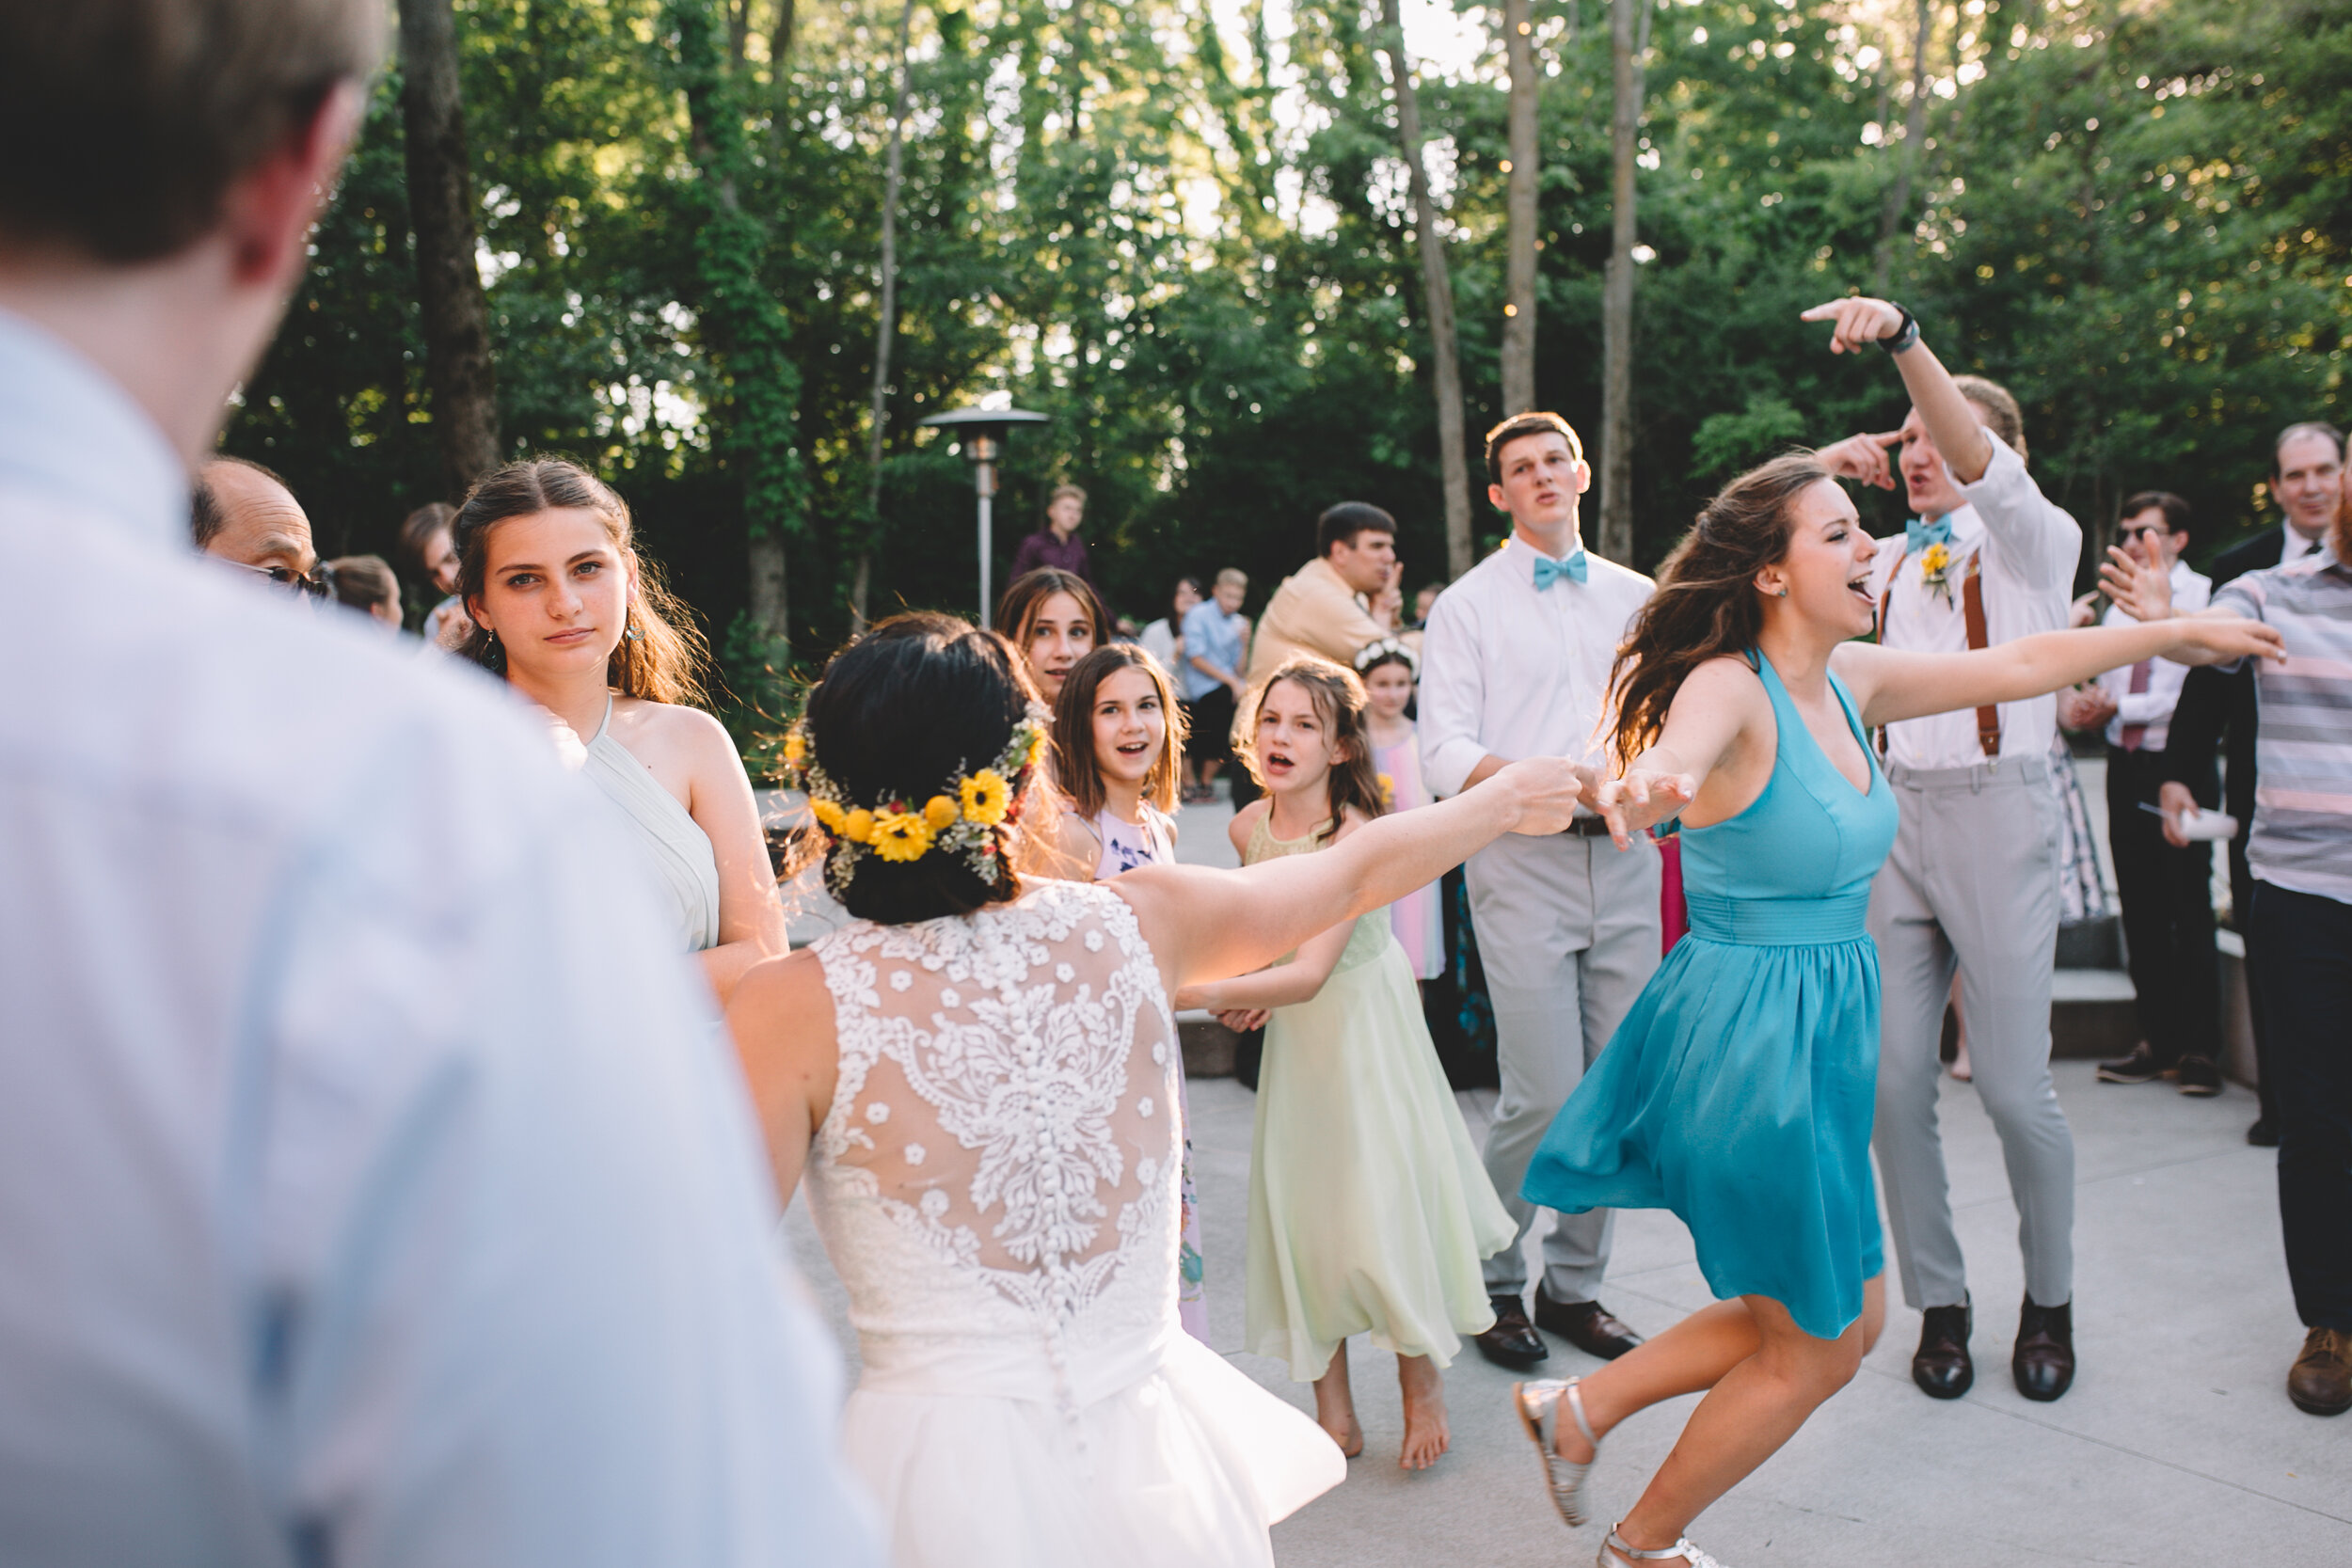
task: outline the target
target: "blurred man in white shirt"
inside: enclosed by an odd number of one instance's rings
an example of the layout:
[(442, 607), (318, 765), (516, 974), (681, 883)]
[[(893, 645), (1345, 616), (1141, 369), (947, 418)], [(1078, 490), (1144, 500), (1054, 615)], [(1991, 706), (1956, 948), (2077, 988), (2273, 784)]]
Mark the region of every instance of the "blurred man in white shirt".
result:
[[(2160, 818), (2152, 814), (2166, 776), (2169, 723), (2184, 689), (2186, 666), (2157, 658), (2106, 673), (2066, 716), (2073, 729), (2103, 724), (2108, 748), (2106, 777), (2109, 838), (2141, 1038), (2126, 1057), (2099, 1064), (2101, 1081), (2141, 1085), (2173, 1071), (2182, 1093), (2203, 1097), (2219, 1093), (2218, 968), (2215, 947), (2210, 843), (2176, 847), (2167, 842)], [(2185, 614), (2202, 610), (2210, 598), (2211, 582), (2181, 559), (2189, 540), (2187, 502), (2177, 495), (2151, 490), (2126, 499), (2118, 531), (2120, 546), (2169, 573), (2175, 608)], [(2129, 624), (2132, 618), (2119, 606), (2109, 605), (2101, 624)]]
[(571, 1568), (877, 1561), (832, 1443), (835, 1373), (776, 1253), (773, 1199), (739, 1083), (703, 992), (663, 932), (602, 815), (511, 702), (485, 683), (407, 658), (369, 631), (259, 592), (189, 551), (189, 481), (302, 272), (309, 230), (359, 119), (385, 10), (378, 0), (77, 0), (0, 7), (0, 143), (24, 153), (0, 162), (0, 549), (20, 586), (9, 615), (27, 663), (0, 708), (0, 1561), (73, 1568), (254, 1563)]

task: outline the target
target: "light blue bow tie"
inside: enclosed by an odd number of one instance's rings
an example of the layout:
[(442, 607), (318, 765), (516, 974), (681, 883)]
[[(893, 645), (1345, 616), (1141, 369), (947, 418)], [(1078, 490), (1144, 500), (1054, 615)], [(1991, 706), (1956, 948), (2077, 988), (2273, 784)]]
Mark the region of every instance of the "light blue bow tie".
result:
[(1948, 517), (1943, 517), (1931, 524), (1915, 519), (1907, 519), (1905, 525), (1906, 555), (1918, 552), (1932, 545), (1948, 545), (1951, 535), (1951, 527)]
[(1534, 585), (1538, 592), (1547, 590), (1562, 578), (1567, 578), (1580, 584), (1587, 582), (1589, 571), (1587, 553), (1581, 547), (1569, 556), (1559, 561), (1538, 554), (1534, 564)]

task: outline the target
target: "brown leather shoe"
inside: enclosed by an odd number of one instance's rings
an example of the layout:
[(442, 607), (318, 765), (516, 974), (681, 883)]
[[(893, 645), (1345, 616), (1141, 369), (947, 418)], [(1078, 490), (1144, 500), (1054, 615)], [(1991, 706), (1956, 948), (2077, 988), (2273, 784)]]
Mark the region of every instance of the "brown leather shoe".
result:
[(1508, 1369), (1525, 1370), (1547, 1359), (1549, 1352), (1530, 1323), (1524, 1307), (1518, 1295), (1492, 1295), (1489, 1302), (1497, 1317), (1493, 1326), (1474, 1336), (1474, 1341), (1487, 1360)]
[(1596, 1302), (1561, 1303), (1550, 1300), (1540, 1283), (1535, 1288), (1534, 1320), (1536, 1326), (1562, 1337), (1584, 1353), (1605, 1360), (1613, 1360), (1641, 1344), (1644, 1338)]
[(2309, 1332), (2302, 1351), (2287, 1376), (2287, 1391), (2292, 1402), (2301, 1410), (2318, 1416), (2337, 1416), (2352, 1408), (2352, 1333), (2323, 1327), (2312, 1327)]
[(1958, 1399), (1973, 1385), (1973, 1363), (1967, 1347), (1973, 1323), (1971, 1306), (1964, 1302), (1960, 1305), (1927, 1308), (1924, 1312), (1920, 1341), (1912, 1362), (1913, 1381), (1931, 1397), (1946, 1400)]
[(2019, 1393), (2029, 1400), (2051, 1402), (2063, 1395), (2071, 1386), (2076, 1369), (2072, 1337), (2071, 1302), (2053, 1307), (2039, 1307), (2027, 1296), (2024, 1301), (2012, 1358), (2012, 1376)]

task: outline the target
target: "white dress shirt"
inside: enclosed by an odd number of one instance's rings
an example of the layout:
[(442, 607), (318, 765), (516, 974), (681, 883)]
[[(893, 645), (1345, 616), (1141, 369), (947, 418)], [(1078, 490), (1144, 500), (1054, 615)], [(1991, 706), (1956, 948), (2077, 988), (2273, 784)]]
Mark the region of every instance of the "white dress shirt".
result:
[[(1905, 553), (1902, 533), (1883, 539), (1871, 579), (1874, 602), (1893, 583), (1883, 641), (1889, 646), (1924, 652), (1961, 652), (1967, 647), (1962, 586), (1971, 559), (1981, 559), (1980, 584), (1989, 646), (2068, 626), (2072, 584), (2081, 551), (2081, 531), (2070, 515), (2045, 499), (2014, 451), (1988, 433), (1991, 460), (1978, 482), (1959, 486), (1969, 504), (1952, 514), (1947, 594), (1924, 585), (1920, 552)], [(1888, 727), (1888, 760), (1916, 768), (1968, 767), (1984, 761), (1974, 708), (1895, 722)], [(2041, 756), (2048, 752), (2056, 733), (2056, 698), (2048, 695), (1999, 705), (2000, 756)]]
[(1537, 551), (1515, 535), (1440, 594), (1430, 610), (1422, 653), (1418, 726), (1425, 784), (1439, 797), (1460, 793), (1471, 769), (1488, 753), (1509, 760), (1551, 755), (1589, 762), (1601, 758), (1608, 680), (1617, 647), (1653, 587), (1648, 578), (1588, 553), (1586, 582), (1562, 578), (1539, 592), (1533, 581)]
[(2282, 537), (2280, 564), (2288, 564), (2300, 560), (2307, 555), (2318, 552), (2323, 546), (2323, 536), (2306, 536), (2291, 524), (2281, 523), (2280, 528)]
[(149, 419), (117, 387), (58, 341), (0, 311), (0, 553), (9, 562), (11, 672), (0, 710), (0, 1560), (61, 1568), (224, 1564), (732, 1565), (877, 1560), (832, 1441), (838, 1371), (776, 1248), (775, 1206), (736, 1067), (614, 825), (501, 689), (451, 664), (421, 665), (366, 627), (190, 555), (186, 472)]
[[(2125, 725), (2146, 725), (2139, 749), (2153, 752), (2163, 751), (2168, 741), (2169, 721), (2179, 700), (2188, 667), (2163, 657), (2151, 660), (2147, 689), (2137, 694), (2130, 691), (2132, 666), (2124, 666), (2101, 674), (2098, 684), (2118, 707), (2117, 715), (2106, 727), (2105, 736), (2109, 745), (2121, 747)], [(2179, 614), (2194, 614), (2206, 609), (2211, 594), (2211, 578), (2191, 569), (2185, 561), (2175, 561), (2169, 575), (2172, 606)], [(2137, 625), (2137, 621), (2111, 604), (2100, 623), (2106, 626)]]

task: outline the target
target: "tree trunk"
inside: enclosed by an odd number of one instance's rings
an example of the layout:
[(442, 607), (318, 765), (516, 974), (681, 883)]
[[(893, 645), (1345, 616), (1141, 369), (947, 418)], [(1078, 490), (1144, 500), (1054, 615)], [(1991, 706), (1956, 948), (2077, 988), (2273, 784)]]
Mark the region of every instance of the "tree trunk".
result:
[(909, 46), (914, 0), (903, 0), (898, 33), (894, 88), (881, 225), (881, 295), (870, 405), (867, 490), (865, 527), (867, 536), (857, 556), (851, 594), (851, 632), (863, 633), (867, 624), (872, 549), (880, 530), (881, 473), (886, 426), (887, 400), (896, 316), (896, 228), (902, 182), (903, 132), (909, 91)]
[(1532, 40), (1531, 0), (1503, 0), (1503, 21), (1509, 80), (1507, 139), (1509, 154), (1505, 303), (1500, 352), (1502, 412), (1506, 418), (1535, 406), (1536, 269), (1539, 75)]
[(778, 0), (770, 40), (770, 55), (772, 84), (779, 89), (784, 86), (786, 66), (794, 40), (796, 18), (796, 0)]
[(458, 500), (477, 479), (500, 464), (501, 445), (485, 300), (476, 262), (477, 247), (452, 0), (399, 0), (405, 165), (433, 426), (449, 499)]
[(1639, 128), (1644, 98), (1644, 72), (1637, 40), (1649, 0), (1613, 0), (1613, 57), (1614, 100), (1613, 120), (1613, 248), (1605, 277), (1603, 308), (1604, 346), (1603, 413), (1599, 553), (1608, 559), (1630, 565), (1633, 546), (1632, 470), (1633, 407), (1631, 369), (1637, 233), (1636, 182)]
[(1445, 488), (1445, 528), (1449, 577), (1459, 577), (1473, 564), (1462, 396), (1454, 308), (1448, 267), (1425, 170), (1417, 93), (1401, 27), (1398, 0), (1381, 0), (1383, 44), (1395, 96), (1400, 142), (1407, 171), (1424, 283), (1424, 317), (1431, 338), (1442, 476)]
[(1903, 142), (1899, 151), (1896, 181), (1888, 189), (1883, 206), (1873, 273), (1873, 293), (1883, 298), (1889, 287), (1896, 243), (1902, 216), (1906, 209), (1925, 132), (1927, 59), (1932, 24), (1932, 0), (1917, 0), (1915, 35), (1911, 77), (1911, 99), (1907, 108)]

